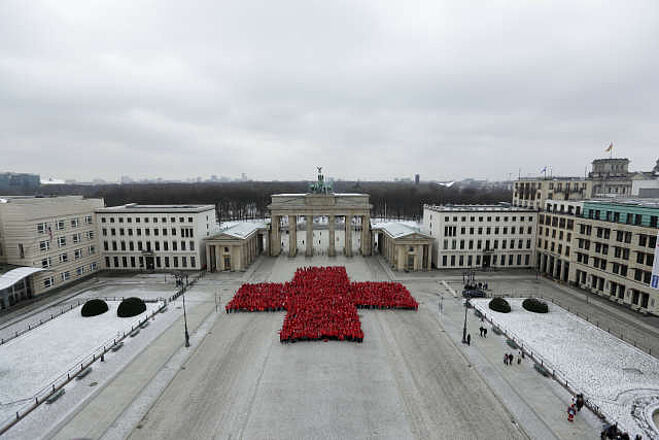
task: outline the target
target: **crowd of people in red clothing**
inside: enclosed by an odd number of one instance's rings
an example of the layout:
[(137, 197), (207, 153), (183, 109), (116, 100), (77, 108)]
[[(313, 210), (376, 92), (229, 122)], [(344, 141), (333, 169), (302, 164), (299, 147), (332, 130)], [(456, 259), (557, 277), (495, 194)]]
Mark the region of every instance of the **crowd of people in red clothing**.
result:
[(350, 283), (345, 267), (308, 267), (298, 269), (292, 281), (281, 284), (274, 283), (244, 284), (225, 308), (227, 312), (244, 311), (269, 311), (288, 310), (280, 335), (280, 342), (291, 342), (322, 339), (343, 340), (362, 342), (364, 336), (356, 308), (399, 309), (418, 310), (418, 304), (402, 284), (390, 282), (362, 282)]
[(225, 308), (228, 313), (239, 311), (253, 312), (258, 311), (278, 311), (285, 310), (285, 305), (287, 294), (284, 283), (260, 283), (256, 284), (243, 284)]

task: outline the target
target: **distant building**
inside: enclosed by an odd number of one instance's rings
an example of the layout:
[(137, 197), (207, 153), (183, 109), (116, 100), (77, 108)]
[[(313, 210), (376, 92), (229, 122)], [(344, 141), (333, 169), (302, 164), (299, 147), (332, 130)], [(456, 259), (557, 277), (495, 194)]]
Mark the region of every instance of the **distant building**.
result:
[(103, 268), (109, 270), (123, 270), (127, 271), (146, 270), (170, 271), (175, 270), (198, 270), (206, 266), (206, 254), (203, 240), (218, 232), (215, 205), (142, 205), (133, 203), (125, 205), (97, 209), (98, 229), (103, 255)]
[(535, 263), (535, 248), (534, 243), (537, 217), (537, 213), (532, 209), (502, 204), (498, 205), (424, 205), (423, 220), (423, 230), (428, 232), (434, 240), (432, 262), (438, 268), (456, 268), (461, 269), (498, 267), (502, 268), (515, 267), (532, 267)]
[(513, 186), (513, 206), (535, 209), (541, 209), (547, 200), (556, 200), (563, 201), (588, 199), (592, 197), (592, 187), (593, 183), (587, 179), (575, 177), (540, 177), (536, 178), (520, 178)]
[(5, 172), (0, 174), (0, 192), (17, 191), (36, 191), (40, 186), (40, 176), (35, 174), (21, 173)]
[(610, 195), (623, 196), (627, 196), (631, 195), (632, 189), (632, 175), (629, 171), (629, 159), (625, 158), (609, 158), (605, 159), (595, 159), (592, 163), (592, 170), (589, 174), (589, 179), (592, 183), (593, 187), (593, 196)]
[[(103, 199), (86, 199), (81, 196), (37, 197), (18, 196), (16, 197), (0, 197), (0, 264), (4, 264), (41, 269), (30, 274), (29, 280), (17, 280), (28, 284), (23, 298), (41, 294), (65, 285), (94, 273), (99, 269), (100, 253), (97, 247), (96, 224), (94, 210), (104, 205)], [(3, 301), (3, 308), (12, 303)], [(15, 289), (17, 286), (7, 286), (6, 289)], [(4, 297), (8, 300), (9, 295), (6, 291)]]
[(415, 178), (414, 179), (416, 185), (417, 183), (417, 186), (420, 182), (420, 176), (419, 174), (415, 174)]

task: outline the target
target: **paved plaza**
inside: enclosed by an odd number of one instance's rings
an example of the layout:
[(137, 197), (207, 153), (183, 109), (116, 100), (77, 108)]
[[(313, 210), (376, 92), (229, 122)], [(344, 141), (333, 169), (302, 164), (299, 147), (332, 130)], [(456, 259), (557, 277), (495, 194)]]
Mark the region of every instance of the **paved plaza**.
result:
[[(565, 411), (572, 396), (554, 380), (540, 376), (528, 360), (511, 367), (502, 364), (503, 353), (509, 351), (504, 339), (491, 333), (486, 339), (477, 337), (479, 322), (470, 311), (467, 319), (473, 343), (469, 346), (461, 344), (464, 309), (458, 294), (462, 274), (436, 271), (412, 274), (390, 272), (381, 258), (315, 256), (311, 258), (261, 257), (245, 272), (208, 274), (186, 294), (192, 347), (183, 347), (181, 299), (170, 305), (170, 310), (146, 330), (140, 347), (115, 359), (109, 357), (99, 371), (95, 372), (53, 406), (42, 406), (8, 433), (7, 438), (177, 439), (181, 438), (256, 439), (414, 439), (598, 439), (602, 421), (586, 410), (568, 424)], [(398, 278), (419, 302), (419, 311), (358, 310), (364, 334), (364, 343), (330, 341), (281, 344), (278, 335), (286, 312), (224, 313), (223, 308), (243, 282), (290, 282), (297, 267), (343, 265), (352, 281), (385, 281)], [(572, 290), (541, 279), (526, 271), (478, 274), (479, 279), (488, 280), (492, 294), (509, 296), (533, 294), (581, 304), (580, 313), (609, 313), (609, 323), (647, 339), (658, 338), (654, 320), (633, 319), (627, 312), (593, 299), (587, 301)], [(125, 291), (151, 298), (174, 287), (163, 275), (110, 278), (90, 286), (80, 295), (87, 297), (96, 294), (118, 295)], [(83, 393), (83, 386), (94, 382), (99, 384)], [(47, 313), (35, 306), (31, 316)], [(216, 297), (220, 302), (220, 311), (216, 313)], [(11, 326), (20, 325), (13, 316)]]

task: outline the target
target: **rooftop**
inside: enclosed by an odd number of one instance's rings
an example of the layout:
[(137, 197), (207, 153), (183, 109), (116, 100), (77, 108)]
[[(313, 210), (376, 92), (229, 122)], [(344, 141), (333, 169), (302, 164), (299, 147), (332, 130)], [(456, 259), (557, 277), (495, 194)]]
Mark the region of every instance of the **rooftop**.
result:
[(385, 231), (388, 235), (394, 238), (398, 238), (414, 234), (418, 234), (427, 236), (428, 235), (423, 233), (417, 228), (415, 228), (402, 223), (394, 222), (384, 223), (375, 225), (371, 228), (375, 230), (380, 229)]
[(429, 209), (436, 212), (536, 212), (533, 209), (514, 206), (501, 203), (503, 204), (489, 205), (471, 205), (467, 204), (463, 205), (454, 205), (450, 204), (444, 205), (424, 205), (424, 209)]
[(240, 222), (220, 230), (219, 233), (215, 234), (212, 238), (216, 237), (222, 234), (232, 236), (238, 238), (247, 238), (256, 231), (261, 229), (265, 229), (268, 227), (264, 221), (256, 221), (254, 222)]
[(547, 177), (541, 176), (536, 177), (522, 177), (518, 178), (518, 181), (536, 181), (540, 180), (545, 181), (586, 181), (587, 179), (583, 177), (578, 177), (556, 176), (551, 176)]
[(165, 212), (170, 213), (174, 212), (189, 213), (196, 213), (215, 209), (215, 205), (145, 205), (134, 203), (129, 204), (110, 207), (100, 208), (95, 211), (105, 213), (125, 212), (130, 213), (161, 213)]
[(598, 198), (596, 199), (586, 200), (585, 203), (603, 204), (610, 205), (616, 205), (633, 206), (659, 209), (659, 198), (636, 199), (632, 198)]

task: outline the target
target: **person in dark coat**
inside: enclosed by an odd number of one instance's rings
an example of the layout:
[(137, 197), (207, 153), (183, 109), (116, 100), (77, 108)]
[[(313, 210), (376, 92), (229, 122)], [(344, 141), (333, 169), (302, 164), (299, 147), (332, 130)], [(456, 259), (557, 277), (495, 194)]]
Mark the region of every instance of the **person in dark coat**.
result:
[(484, 337), (487, 337), (487, 328), (484, 327), (483, 329), (483, 333)]

